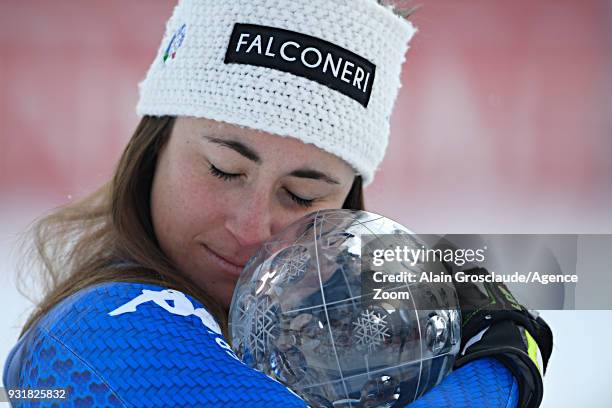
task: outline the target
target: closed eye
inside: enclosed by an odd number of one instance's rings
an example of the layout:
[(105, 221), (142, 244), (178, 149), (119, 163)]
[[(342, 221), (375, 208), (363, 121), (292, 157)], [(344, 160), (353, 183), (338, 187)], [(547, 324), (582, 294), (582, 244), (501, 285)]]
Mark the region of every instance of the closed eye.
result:
[(302, 207), (307, 208), (311, 207), (313, 205), (314, 199), (306, 199), (298, 196), (288, 190), (288, 189), (284, 188), (284, 189), (290, 197), (292, 201), (293, 201), (297, 204)]
[[(228, 173), (221, 170), (216, 167), (212, 164), (209, 164), (209, 169), (210, 173), (214, 176), (225, 181), (230, 181), (235, 180), (244, 175), (236, 173)], [(315, 200), (316, 199), (306, 199), (299, 196), (293, 193), (286, 188), (283, 188), (289, 196), (291, 200), (301, 207), (306, 208), (311, 208)]]
[(241, 176), (241, 174), (228, 173), (221, 170), (216, 167), (212, 164), (209, 165), (209, 170), (212, 175), (220, 179), (227, 181), (235, 180)]

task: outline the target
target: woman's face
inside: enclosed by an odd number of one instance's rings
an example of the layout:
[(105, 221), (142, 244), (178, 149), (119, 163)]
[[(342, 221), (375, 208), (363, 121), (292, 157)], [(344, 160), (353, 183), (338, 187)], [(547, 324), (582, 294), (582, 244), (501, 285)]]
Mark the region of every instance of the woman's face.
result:
[(223, 306), (228, 309), (236, 282), (244, 264), (269, 237), (307, 213), (320, 209), (341, 207), (351, 187), (355, 174), (351, 167), (339, 158), (316, 147), (293, 138), (287, 138), (205, 119), (178, 117), (175, 123), (170, 139), (160, 153), (151, 193), (151, 212), (156, 235), (162, 249), (182, 272), (186, 274)]

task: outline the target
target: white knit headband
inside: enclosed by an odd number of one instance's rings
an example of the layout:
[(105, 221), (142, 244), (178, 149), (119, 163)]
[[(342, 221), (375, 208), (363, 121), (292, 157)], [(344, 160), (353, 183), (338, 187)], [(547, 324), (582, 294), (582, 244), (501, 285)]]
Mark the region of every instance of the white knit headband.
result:
[(168, 115), (201, 117), (295, 138), (314, 145), (345, 160), (369, 183), (384, 155), (388, 142), (390, 116), (400, 85), (400, 72), (409, 40), (417, 30), (409, 22), (373, 0), (235, 0), (229, 1), (207, 0), (181, 0), (174, 10), (157, 55), (140, 87), (140, 98), (137, 108), (138, 115)]

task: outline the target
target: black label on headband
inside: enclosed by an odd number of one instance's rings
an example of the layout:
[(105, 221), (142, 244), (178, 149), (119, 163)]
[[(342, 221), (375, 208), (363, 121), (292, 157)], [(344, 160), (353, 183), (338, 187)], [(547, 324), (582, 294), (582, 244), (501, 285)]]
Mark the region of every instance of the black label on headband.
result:
[(257, 25), (235, 23), (226, 53), (224, 62), (244, 64), (276, 69), (306, 78), (315, 81), (348, 96), (367, 108), (375, 75), (375, 65), (366, 59), (354, 53), (332, 43), (307, 35), (287, 30)]

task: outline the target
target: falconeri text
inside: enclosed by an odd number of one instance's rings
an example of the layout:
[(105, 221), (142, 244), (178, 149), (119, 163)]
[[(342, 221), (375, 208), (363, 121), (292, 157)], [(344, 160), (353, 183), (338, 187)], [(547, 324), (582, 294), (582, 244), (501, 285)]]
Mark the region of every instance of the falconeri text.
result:
[(254, 52), (260, 55), (274, 59), (277, 55), (271, 49), (278, 49), (279, 57), (288, 62), (295, 62), (299, 59), (302, 65), (308, 68), (314, 69), (318, 69), (325, 73), (329, 72), (332, 76), (352, 85), (352, 86), (366, 93), (370, 78), (370, 73), (365, 70), (351, 61), (335, 55), (328, 51), (322, 51), (317, 48), (312, 46), (304, 47), (299, 43), (295, 41), (285, 41), (279, 47), (274, 41), (278, 41), (273, 35), (263, 39), (261, 35), (256, 35), (253, 37), (248, 33), (242, 33), (239, 38), (236, 48), (236, 53), (243, 52), (247, 54)]
[(225, 63), (235, 63), (251, 65), (275, 69), (316, 81), (357, 101), (367, 108), (375, 73), (375, 65), (366, 59), (352, 52), (337, 45), (321, 39), (300, 33), (278, 28), (246, 24), (236, 24), (226, 51)]

